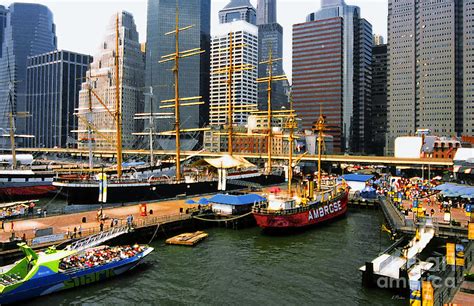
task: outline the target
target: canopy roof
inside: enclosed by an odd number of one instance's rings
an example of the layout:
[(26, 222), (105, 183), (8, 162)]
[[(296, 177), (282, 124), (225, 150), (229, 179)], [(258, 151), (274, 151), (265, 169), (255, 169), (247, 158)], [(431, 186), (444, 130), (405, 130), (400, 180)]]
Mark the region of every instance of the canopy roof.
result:
[(212, 166), (216, 168), (222, 169), (237, 168), (246, 168), (255, 167), (255, 165), (247, 161), (246, 159), (239, 157), (228, 155), (224, 155), (224, 156), (217, 158), (205, 158), (204, 160)]
[(211, 203), (221, 204), (234, 205), (246, 205), (253, 204), (259, 202), (261, 202), (267, 200), (263, 197), (259, 195), (255, 194), (236, 195), (222, 194), (217, 194), (209, 199), (210, 204)]
[(438, 186), (433, 189), (438, 190), (445, 196), (450, 197), (463, 197), (463, 196), (467, 197), (474, 198), (474, 186), (464, 185), (450, 183), (446, 183)]
[(341, 176), (345, 181), (364, 182), (366, 182), (372, 179), (373, 179), (374, 176), (372, 175), (354, 174), (347, 174)]

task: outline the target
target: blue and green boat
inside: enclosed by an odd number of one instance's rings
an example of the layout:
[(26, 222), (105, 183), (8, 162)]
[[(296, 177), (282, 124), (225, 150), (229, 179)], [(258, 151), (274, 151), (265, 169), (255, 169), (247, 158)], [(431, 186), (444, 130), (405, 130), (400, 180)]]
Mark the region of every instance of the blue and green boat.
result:
[(24, 258), (9, 266), (3, 267), (0, 274), (0, 304), (13, 303), (63, 290), (81, 286), (96, 282), (100, 282), (133, 269), (145, 257), (152, 252), (154, 248), (144, 245), (139, 245), (120, 247), (112, 247), (102, 246), (88, 249), (80, 252), (73, 250), (58, 250), (51, 248), (44, 252), (36, 253), (27, 244), (22, 243), (18, 245), (25, 255)]

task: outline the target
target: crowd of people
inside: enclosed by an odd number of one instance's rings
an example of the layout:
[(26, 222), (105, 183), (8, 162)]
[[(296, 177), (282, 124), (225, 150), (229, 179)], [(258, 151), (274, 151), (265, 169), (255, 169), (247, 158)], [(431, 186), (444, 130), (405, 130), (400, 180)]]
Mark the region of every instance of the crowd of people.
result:
[(131, 246), (124, 246), (110, 247), (106, 246), (92, 249), (86, 251), (80, 254), (72, 255), (61, 260), (60, 265), (60, 269), (65, 270), (75, 268), (81, 269), (90, 268), (133, 257), (145, 250), (145, 246), (136, 245)]
[(6, 208), (3, 208), (1, 212), (0, 213), (0, 219), (7, 219), (13, 217), (26, 215), (27, 211), (25, 208), (25, 205), (21, 204), (19, 205), (18, 205)]
[(0, 284), (4, 286), (8, 286), (16, 283), (23, 279), (22, 278), (19, 273), (15, 273), (13, 274), (8, 275), (6, 274), (0, 275)]

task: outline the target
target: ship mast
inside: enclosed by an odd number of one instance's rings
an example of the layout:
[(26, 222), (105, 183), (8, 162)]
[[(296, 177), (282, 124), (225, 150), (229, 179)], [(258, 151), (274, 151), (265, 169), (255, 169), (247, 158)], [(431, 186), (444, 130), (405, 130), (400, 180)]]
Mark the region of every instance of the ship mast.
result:
[(318, 132), (318, 139), (317, 137), (318, 145), (318, 170), (317, 185), (318, 183), (317, 192), (321, 191), (321, 158), (322, 152), (321, 154), (322, 148), (322, 144), (324, 140), (323, 137), (323, 133), (325, 129), (325, 120), (321, 112), (320, 111), (320, 115), (317, 122), (316, 123), (316, 129)]
[(10, 140), (10, 143), (12, 155), (12, 168), (14, 171), (17, 167), (16, 144), (15, 137), (32, 138), (35, 136), (27, 135), (15, 135), (16, 130), (15, 119), (18, 118), (24, 118), (29, 117), (29, 112), (16, 112), (15, 107), (13, 103), (13, 81), (11, 75), (9, 56), (8, 52), (9, 48), (7, 46), (7, 67), (9, 79), (8, 100), (10, 106), (9, 119), (9, 132), (7, 136)]
[(234, 34), (231, 30), (229, 33), (229, 47), (219, 49), (218, 52), (228, 51), (228, 66), (214, 70), (210, 74), (226, 74), (227, 78), (226, 82), (227, 86), (227, 107), (218, 107), (216, 110), (210, 109), (216, 113), (223, 114), (223, 109), (227, 108), (227, 132), (217, 133), (217, 135), (227, 135), (228, 139), (228, 154), (233, 156), (233, 143), (234, 137), (239, 136), (245, 137), (249, 135), (234, 132), (234, 113), (250, 113), (256, 111), (256, 105), (249, 105), (235, 106), (233, 102), (234, 97), (233, 92), (234, 73), (255, 69), (255, 66), (248, 64), (234, 64), (234, 54), (235, 50), (244, 48), (245, 44), (234, 44)]
[(121, 111), (120, 86), (119, 81), (120, 83), (119, 72), (119, 16), (117, 12), (116, 19), (116, 41), (115, 64), (115, 96), (116, 108), (115, 112), (116, 126), (116, 141), (117, 163), (117, 175), (120, 179), (122, 175), (122, 130)]
[(270, 45), (268, 59), (269, 60), (258, 63), (260, 64), (267, 64), (268, 75), (265, 77), (257, 79), (257, 83), (267, 83), (267, 102), (268, 106), (267, 113), (267, 152), (268, 156), (267, 169), (267, 173), (271, 174), (272, 166), (272, 142), (273, 138), (272, 127), (273, 114), (272, 107), (272, 98), (271, 100), (272, 92), (272, 82), (277, 81), (282, 81), (287, 80), (286, 75), (273, 76), (273, 66), (274, 62), (281, 61), (281, 58), (273, 58), (273, 51)]
[(288, 122), (288, 127), (290, 131), (289, 138), (288, 137), (289, 145), (289, 150), (288, 171), (288, 193), (290, 198), (292, 195), (292, 188), (293, 166), (293, 159), (294, 141), (295, 137), (294, 136), (294, 129), (296, 128), (296, 124), (295, 115), (293, 111), (293, 101), (291, 96), (290, 99), (290, 112)]
[[(181, 169), (181, 151), (180, 134), (183, 132), (193, 132), (207, 130), (199, 128), (182, 130), (180, 127), (181, 124), (180, 119), (180, 106), (188, 106), (204, 104), (204, 102), (198, 100), (203, 97), (199, 96), (186, 98), (180, 98), (179, 89), (179, 67), (180, 59), (204, 53), (204, 50), (197, 48), (184, 51), (180, 51), (179, 38), (180, 32), (193, 28), (195, 26), (192, 25), (181, 28), (179, 26), (179, 14), (178, 1), (176, 2), (175, 30), (164, 34), (169, 35), (174, 34), (175, 38), (175, 52), (161, 57), (163, 59), (158, 63), (163, 63), (171, 61), (174, 61), (173, 73), (175, 82), (174, 99), (160, 101), (163, 103), (171, 103), (171, 105), (163, 105), (159, 108), (174, 108), (175, 126), (174, 131), (158, 133), (160, 135), (169, 135), (173, 134), (176, 138), (176, 180), (180, 182), (182, 178)], [(192, 101), (197, 100), (199, 101), (184, 103), (179, 103), (182, 101)]]
[(150, 86), (150, 111), (149, 126), (150, 124), (149, 131), (149, 136), (150, 156), (150, 164), (152, 167), (156, 164), (154, 163), (153, 140), (154, 122), (153, 113), (153, 88), (154, 87)]
[(91, 127), (93, 123), (93, 119), (92, 98), (92, 84), (91, 86), (90, 81), (89, 79), (88, 91), (89, 113), (88, 111), (87, 118), (88, 123), (87, 127), (88, 139), (89, 159), (89, 169), (92, 170), (93, 168), (93, 162), (92, 141), (92, 129)]
[(229, 32), (229, 56), (228, 77), (227, 81), (228, 97), (228, 149), (228, 154), (231, 155), (233, 154), (233, 102), (232, 104), (233, 93), (232, 89), (234, 68), (233, 53), (234, 46), (233, 39), (233, 32)]

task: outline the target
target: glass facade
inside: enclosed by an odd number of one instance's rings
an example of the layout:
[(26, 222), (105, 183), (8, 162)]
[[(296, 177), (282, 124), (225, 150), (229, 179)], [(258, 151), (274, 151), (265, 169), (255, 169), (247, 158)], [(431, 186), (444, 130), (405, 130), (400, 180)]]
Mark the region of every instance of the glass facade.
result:
[[(26, 111), (26, 69), (28, 56), (41, 54), (55, 50), (57, 47), (57, 40), (55, 32), (55, 26), (52, 13), (46, 6), (35, 4), (19, 3), (15, 3), (9, 6), (7, 17), (7, 24), (4, 34), (4, 42), (2, 46), (2, 56), (0, 60), (0, 128), (5, 130), (9, 128), (8, 115), (11, 110), (8, 100), (9, 88), (10, 79), (13, 81), (12, 88), (14, 96), (13, 101), (13, 105), (18, 112)], [(17, 134), (25, 134), (26, 130), (26, 122), (22, 118), (16, 121)], [(21, 146), (21, 140), (19, 142)]]
[(71, 147), (75, 141), (75, 135), (70, 131), (77, 130), (77, 118), (74, 114), (79, 105), (79, 92), (87, 70), (92, 58), (88, 55), (78, 54), (67, 51), (56, 51), (27, 58), (27, 89), (26, 110), (32, 115), (26, 121), (26, 133), (35, 137), (27, 140), (27, 147)]
[[(283, 59), (283, 29), (277, 22), (272, 24), (263, 24), (258, 26), (259, 58), (259, 63), (268, 60), (270, 51), (272, 51), (272, 57), (275, 59), (281, 59), (274, 62), (272, 68), (272, 72), (273, 76), (284, 75), (282, 57)], [(272, 83), (272, 110), (279, 110), (284, 107), (288, 107), (288, 98), (285, 87), (287, 81), (278, 81)], [(267, 110), (268, 108), (267, 83), (258, 83), (258, 106), (259, 110)], [(265, 64), (259, 64), (258, 69), (258, 74), (259, 78), (266, 77), (268, 73), (269, 66)]]
[(245, 21), (256, 26), (257, 22), (257, 14), (255, 9), (252, 5), (249, 0), (230, 0), (232, 1), (221, 10), (219, 12), (219, 19), (220, 23), (229, 23), (241, 20)]
[(4, 6), (0, 5), (0, 57), (2, 57), (2, 47), (4, 39), (4, 32), (6, 27), (7, 21), (7, 15), (8, 11)]
[(307, 16), (307, 22), (321, 21), (339, 17), (343, 18), (343, 31), (342, 35), (343, 59), (342, 89), (343, 94), (342, 109), (342, 119), (340, 123), (341, 135), (341, 147), (334, 146), (336, 150), (341, 150), (344, 152), (359, 152), (363, 153), (366, 149), (367, 121), (366, 123), (367, 114), (370, 109), (371, 66), (372, 48), (372, 28), (370, 23), (360, 17), (360, 7), (347, 5), (344, 0), (323, 0), (319, 11), (312, 13)]
[(276, 0), (258, 0), (257, 5), (257, 25), (278, 23), (277, 22), (277, 11)]
[[(179, 42), (181, 51), (199, 48), (205, 51), (203, 54), (180, 59), (179, 76), (179, 93), (181, 97), (189, 97), (200, 96), (205, 103), (200, 105), (181, 107), (181, 128), (185, 129), (202, 127), (207, 125), (209, 116), (209, 89), (210, 57), (210, 0), (178, 0), (180, 27), (194, 25), (191, 29), (181, 32)], [(153, 112), (172, 113), (173, 109), (160, 109), (161, 101), (174, 98), (174, 80), (172, 70), (174, 62), (160, 64), (161, 57), (175, 52), (175, 42), (174, 35), (164, 35), (175, 29), (176, 0), (148, 0), (148, 7), (146, 65), (146, 92), (153, 87), (153, 99), (145, 98), (145, 112), (149, 112), (152, 104)], [(155, 120), (155, 130), (160, 131), (170, 130), (174, 128), (174, 120)], [(174, 138), (169, 140), (162, 139), (158, 142), (165, 149), (173, 149), (175, 144)], [(198, 135), (193, 138), (182, 141), (183, 147), (191, 148), (198, 143)]]

